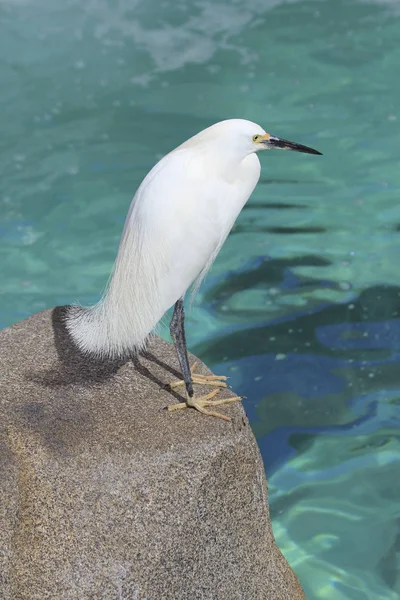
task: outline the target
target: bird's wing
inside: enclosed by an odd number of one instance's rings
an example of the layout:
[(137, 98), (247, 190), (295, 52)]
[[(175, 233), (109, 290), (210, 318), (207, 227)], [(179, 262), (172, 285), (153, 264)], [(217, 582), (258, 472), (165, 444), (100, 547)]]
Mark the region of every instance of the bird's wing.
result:
[(142, 282), (146, 277), (157, 282), (158, 296), (162, 297), (164, 312), (180, 297), (182, 296), (201, 272), (205, 273), (230, 230), (232, 223), (228, 223), (226, 216), (221, 208), (221, 201), (232, 195), (229, 184), (217, 177), (204, 177), (200, 160), (197, 165), (193, 160), (193, 152), (181, 148), (164, 157), (148, 175), (144, 180), (133, 200), (127, 219), (121, 244), (121, 248), (134, 233), (135, 244), (131, 246), (131, 254), (147, 271), (141, 275)]
[(127, 346), (129, 337), (143, 340), (156, 325), (163, 315), (187, 290), (197, 279), (196, 290), (210, 267), (241, 209), (248, 198), (259, 176), (259, 166), (253, 169), (251, 179), (248, 172), (239, 172), (233, 181), (226, 181), (190, 149), (183, 148), (173, 152), (162, 159), (143, 181), (136, 194), (128, 214), (106, 300), (110, 310), (118, 314), (118, 335)]

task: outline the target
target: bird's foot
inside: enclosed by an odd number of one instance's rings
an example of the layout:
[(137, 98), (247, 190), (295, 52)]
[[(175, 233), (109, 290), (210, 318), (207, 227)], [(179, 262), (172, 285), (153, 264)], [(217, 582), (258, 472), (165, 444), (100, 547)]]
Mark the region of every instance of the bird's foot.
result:
[[(191, 375), (193, 384), (213, 386), (226, 388), (227, 386), (226, 382), (227, 378), (226, 376), (210, 375), (202, 375), (195, 373), (198, 364), (197, 361), (191, 366)], [(185, 384), (184, 380), (176, 380), (168, 384), (168, 387), (173, 388), (171, 389), (181, 386)]]
[(217, 389), (204, 396), (198, 397), (189, 397), (188, 393), (186, 402), (175, 404), (168, 406), (168, 411), (173, 411), (188, 408), (193, 408), (202, 413), (209, 416), (213, 416), (227, 421), (231, 421), (231, 418), (221, 413), (211, 410), (206, 410), (206, 407), (213, 407), (225, 404), (241, 401), (241, 397), (232, 397), (219, 400), (212, 400), (217, 394), (221, 390)]

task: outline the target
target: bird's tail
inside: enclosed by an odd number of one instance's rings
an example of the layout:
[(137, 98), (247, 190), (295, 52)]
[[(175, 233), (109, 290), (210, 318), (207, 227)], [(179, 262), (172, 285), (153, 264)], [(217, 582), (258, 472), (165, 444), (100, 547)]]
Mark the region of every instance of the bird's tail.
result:
[[(128, 356), (136, 353), (144, 348), (150, 334), (157, 324), (162, 315), (162, 311), (158, 314), (156, 303), (150, 300), (157, 297), (153, 289), (146, 285), (146, 278), (141, 277), (135, 270), (122, 263), (119, 255), (106, 290), (100, 301), (92, 307), (70, 306), (67, 311), (66, 320), (66, 327), (74, 342), (82, 352), (100, 358), (114, 358)], [(139, 281), (145, 282), (138, 286)]]
[(110, 357), (115, 358), (134, 354), (143, 349), (149, 336), (169, 306), (159, 288), (159, 283), (164, 277), (166, 269), (162, 251), (154, 255), (151, 237), (148, 241), (139, 219), (135, 228), (125, 225), (114, 267), (105, 292), (101, 300), (94, 306), (87, 308), (76, 306), (69, 307), (66, 318), (66, 326), (74, 342), (82, 352), (98, 357)]
[[(99, 358), (117, 358), (137, 353), (145, 347), (149, 332), (132, 332), (132, 322), (124, 326), (124, 313), (117, 314), (110, 312), (106, 296), (99, 303), (92, 307), (72, 306), (68, 307), (66, 317), (66, 327), (74, 342), (82, 353)], [(127, 331), (132, 334), (127, 336)]]

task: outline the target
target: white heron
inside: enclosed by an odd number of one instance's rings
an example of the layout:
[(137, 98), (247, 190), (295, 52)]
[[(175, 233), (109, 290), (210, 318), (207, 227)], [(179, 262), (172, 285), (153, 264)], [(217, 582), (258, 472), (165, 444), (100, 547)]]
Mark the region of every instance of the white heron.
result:
[(203, 413), (230, 420), (226, 416), (206, 408), (239, 400), (235, 398), (212, 400), (218, 389), (202, 397), (194, 396), (193, 383), (225, 387), (225, 377), (205, 377), (194, 373), (189, 366), (184, 327), (184, 295), (191, 286), (196, 290), (216, 257), (240, 212), (252, 193), (260, 177), (260, 164), (257, 151), (276, 148), (314, 154), (322, 154), (311, 148), (270, 135), (255, 123), (240, 119), (231, 119), (214, 124), (191, 138), (162, 158), (145, 177), (133, 198), (126, 220), (112, 274), (101, 300), (91, 307), (70, 306), (67, 313), (66, 326), (74, 341), (81, 351), (101, 358), (113, 358), (134, 354), (143, 349), (149, 336), (166, 311), (175, 304), (170, 327), (171, 336), (174, 342), (183, 378), (186, 390), (186, 402), (169, 406), (170, 411), (177, 408), (192, 407)]

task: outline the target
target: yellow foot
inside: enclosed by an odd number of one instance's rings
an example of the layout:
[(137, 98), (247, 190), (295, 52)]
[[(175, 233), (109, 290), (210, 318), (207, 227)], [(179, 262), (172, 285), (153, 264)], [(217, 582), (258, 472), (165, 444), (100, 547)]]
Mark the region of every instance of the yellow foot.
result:
[[(202, 385), (215, 386), (220, 387), (227, 387), (226, 382), (227, 378), (226, 376), (208, 375), (206, 376), (194, 373), (198, 365), (197, 361), (191, 366), (191, 373), (193, 384)], [(173, 388), (184, 385), (184, 380), (177, 380), (168, 384), (168, 387)]]
[(206, 415), (220, 418), (227, 421), (231, 421), (231, 418), (221, 413), (214, 411), (206, 410), (206, 407), (214, 407), (219, 405), (228, 404), (242, 400), (240, 397), (234, 397), (217, 400), (210, 400), (217, 395), (220, 390), (217, 389), (204, 396), (196, 398), (194, 395), (191, 399), (187, 394), (187, 400), (185, 402), (168, 406), (168, 411), (173, 411), (188, 408), (193, 408)]

